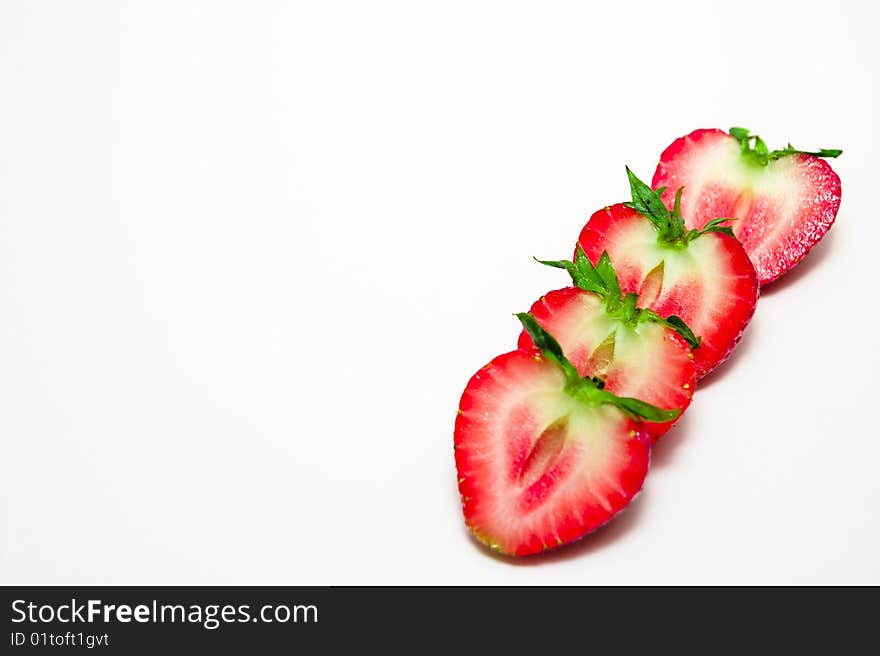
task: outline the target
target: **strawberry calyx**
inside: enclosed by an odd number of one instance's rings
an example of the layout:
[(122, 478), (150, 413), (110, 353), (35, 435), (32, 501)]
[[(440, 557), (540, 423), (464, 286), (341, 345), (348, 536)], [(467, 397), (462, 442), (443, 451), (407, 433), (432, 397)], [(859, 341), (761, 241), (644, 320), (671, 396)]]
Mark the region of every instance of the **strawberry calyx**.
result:
[(607, 251), (603, 252), (595, 268), (582, 247), (578, 245), (574, 260), (544, 261), (536, 259), (539, 263), (556, 268), (565, 269), (571, 277), (574, 285), (579, 288), (596, 294), (603, 299), (608, 316), (632, 328), (645, 321), (663, 324), (677, 332), (693, 350), (700, 346), (701, 338), (696, 336), (683, 320), (674, 314), (665, 318), (650, 309), (637, 307), (638, 294), (634, 292), (622, 294), (618, 278)]
[(531, 338), (533, 343), (546, 359), (557, 364), (565, 375), (565, 391), (573, 398), (587, 405), (596, 406), (604, 404), (614, 405), (631, 419), (658, 422), (671, 421), (680, 415), (681, 409), (663, 409), (635, 398), (618, 396), (604, 389), (604, 381), (596, 377), (581, 377), (576, 368), (564, 354), (558, 341), (538, 323), (530, 313), (517, 313), (516, 315)]
[(687, 229), (681, 213), (681, 198), (684, 188), (680, 187), (676, 192), (672, 211), (668, 209), (662, 199), (666, 186), (654, 190), (638, 178), (630, 169), (625, 167), (630, 185), (632, 201), (622, 203), (650, 220), (658, 231), (658, 243), (677, 248), (686, 248), (690, 242), (704, 234), (714, 232), (723, 233), (735, 238), (733, 230), (724, 224), (735, 219), (731, 218), (716, 218), (709, 221), (700, 229)]
[(609, 312), (610, 316), (630, 327), (635, 327), (639, 322), (643, 315), (637, 306), (638, 294), (629, 291), (623, 298), (619, 305)]
[(796, 149), (789, 143), (785, 149), (770, 151), (764, 141), (757, 135), (752, 135), (748, 129), (740, 127), (730, 127), (728, 133), (740, 143), (742, 157), (748, 162), (757, 166), (766, 166), (772, 161), (795, 154), (804, 154), (824, 158), (835, 158), (843, 154), (841, 149), (821, 149), (817, 151), (805, 151)]

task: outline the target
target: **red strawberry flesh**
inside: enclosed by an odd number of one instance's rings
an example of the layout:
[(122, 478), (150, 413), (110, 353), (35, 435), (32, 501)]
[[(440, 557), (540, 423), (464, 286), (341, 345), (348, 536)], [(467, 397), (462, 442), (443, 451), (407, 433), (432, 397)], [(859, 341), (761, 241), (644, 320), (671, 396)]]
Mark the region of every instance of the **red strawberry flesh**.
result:
[(480, 541), (505, 554), (521, 556), (538, 553), (578, 539), (607, 522), (633, 499), (640, 489), (647, 472), (651, 443), (641, 423), (631, 419), (612, 405), (589, 406), (578, 401), (565, 391), (566, 378), (558, 365), (536, 350), (520, 350), (498, 356), (473, 376), (463, 394), (455, 426), (455, 456), (465, 521)]
[(709, 220), (719, 217), (735, 218), (729, 225), (743, 244), (757, 271), (760, 285), (771, 282), (795, 266), (827, 232), (835, 220), (841, 201), (841, 181), (825, 159), (807, 153), (796, 153), (774, 159), (762, 165), (742, 153), (740, 142), (732, 135), (718, 129), (700, 129), (676, 140), (662, 154), (652, 182), (653, 188), (666, 187), (663, 198), (670, 208), (677, 188), (683, 187), (681, 206), (682, 215), (688, 228), (702, 228)]
[[(606, 311), (604, 301), (596, 294), (574, 286), (549, 292), (533, 305), (530, 312), (546, 330), (555, 336), (563, 350), (582, 376), (598, 377), (604, 380), (606, 389), (620, 396), (634, 397), (660, 407), (686, 409), (690, 402), (696, 382), (694, 356), (686, 341), (672, 329), (659, 323), (641, 322), (633, 326), (612, 317)], [(674, 424), (674, 420), (666, 422), (645, 422), (645, 427), (654, 442)], [(523, 330), (517, 343), (520, 348), (533, 348), (533, 343), (527, 331)]]
[(674, 314), (681, 318), (703, 342), (694, 352), (698, 379), (702, 378), (724, 360), (734, 348), (751, 318), (757, 301), (758, 289), (755, 271), (741, 244), (730, 235), (714, 232), (704, 234), (689, 242), (686, 247), (659, 242), (655, 226), (640, 213), (622, 204), (616, 204), (595, 213), (583, 229), (578, 243), (592, 262), (597, 263), (603, 252), (607, 251), (615, 267), (623, 293), (634, 292), (639, 294), (638, 305), (652, 309), (664, 318)]

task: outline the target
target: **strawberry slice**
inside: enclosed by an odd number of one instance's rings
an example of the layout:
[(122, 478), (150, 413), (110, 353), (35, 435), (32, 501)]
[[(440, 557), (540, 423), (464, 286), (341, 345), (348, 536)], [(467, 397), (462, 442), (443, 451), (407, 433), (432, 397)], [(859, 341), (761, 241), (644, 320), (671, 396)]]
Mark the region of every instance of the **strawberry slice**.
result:
[(717, 129), (697, 130), (673, 142), (663, 153), (653, 178), (654, 188), (665, 187), (664, 200), (670, 208), (674, 201), (674, 190), (684, 186), (681, 202), (681, 212), (688, 228), (698, 228), (714, 217), (731, 217), (737, 220), (730, 225), (754, 263), (761, 286), (771, 282), (795, 266), (826, 233), (834, 222), (841, 202), (841, 181), (824, 158), (838, 157), (842, 151), (835, 149), (823, 149), (816, 152), (798, 151), (789, 144), (784, 150), (769, 151), (762, 139), (743, 128), (731, 128), (729, 134)]
[(671, 212), (666, 208), (659, 193), (651, 190), (627, 168), (633, 201), (611, 206), (594, 213), (580, 234), (579, 245), (594, 264), (607, 252), (615, 264), (620, 287), (624, 293), (638, 293), (638, 306), (649, 308), (662, 317), (679, 316), (702, 340), (700, 347), (694, 351), (698, 379), (703, 377), (724, 360), (734, 348), (753, 315), (758, 296), (758, 284), (755, 270), (745, 251), (723, 219), (712, 219), (700, 229), (686, 229), (680, 210), (681, 191), (677, 194)]
[[(637, 294), (633, 293), (622, 295), (616, 274), (605, 252), (595, 268), (579, 247), (573, 261), (546, 261), (541, 264), (567, 269), (575, 286), (549, 292), (532, 305), (530, 312), (543, 327), (557, 338), (563, 350), (582, 376), (601, 378), (605, 383), (605, 389), (618, 395), (635, 397), (657, 406), (685, 410), (690, 403), (696, 383), (696, 370), (691, 348), (699, 348), (700, 341), (680, 318), (674, 316), (664, 319), (651, 310), (636, 307)], [(653, 443), (669, 429), (675, 421), (658, 423), (646, 422), (645, 427)], [(518, 344), (520, 349), (535, 348), (527, 330), (522, 330)]]
[(640, 418), (666, 422), (678, 416), (679, 410), (664, 410), (635, 399), (617, 396), (604, 389), (600, 380), (584, 378), (564, 355), (558, 342), (529, 314), (517, 314), (537, 348), (499, 355), (471, 378), (462, 396), (454, 428), (455, 455), (463, 512), (466, 523), (480, 541), (493, 549), (509, 555), (529, 555), (572, 542), (607, 522), (628, 504), (640, 490), (648, 468), (651, 443)]

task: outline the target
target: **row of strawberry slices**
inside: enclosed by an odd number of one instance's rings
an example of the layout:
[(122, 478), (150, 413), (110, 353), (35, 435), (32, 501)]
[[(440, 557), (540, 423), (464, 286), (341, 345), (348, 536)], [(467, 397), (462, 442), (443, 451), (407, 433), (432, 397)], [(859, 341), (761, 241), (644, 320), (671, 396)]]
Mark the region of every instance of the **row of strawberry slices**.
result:
[(636, 496), (647, 474), (651, 447), (688, 408), (697, 382), (730, 355), (754, 313), (760, 285), (771, 282), (795, 265), (832, 225), (840, 202), (840, 180), (822, 158), (839, 156), (837, 149), (807, 153), (791, 148), (773, 151), (743, 128), (729, 130), (699, 130), (674, 142), (662, 155), (651, 189), (627, 168), (632, 200), (596, 211), (582, 230), (572, 260), (541, 262), (568, 271), (573, 285), (547, 293), (519, 318), (523, 326), (517, 350), (497, 357), (472, 376), (461, 398), (454, 433), (455, 455), (464, 518), (476, 537), (491, 548), (509, 555), (535, 554), (576, 540), (607, 522)]

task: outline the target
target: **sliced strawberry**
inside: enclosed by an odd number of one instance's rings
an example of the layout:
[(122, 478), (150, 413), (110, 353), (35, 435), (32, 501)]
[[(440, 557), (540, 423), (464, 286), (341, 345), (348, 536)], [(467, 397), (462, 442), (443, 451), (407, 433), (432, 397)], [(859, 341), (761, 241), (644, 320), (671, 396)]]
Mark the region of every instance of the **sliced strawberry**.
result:
[(627, 169), (634, 201), (609, 207), (595, 213), (580, 234), (579, 245), (594, 264), (606, 250), (615, 265), (621, 290), (638, 293), (638, 306), (650, 308), (663, 317), (674, 315), (681, 318), (703, 341), (694, 352), (698, 379), (704, 376), (728, 356), (739, 340), (753, 314), (758, 296), (758, 286), (755, 270), (743, 248), (727, 227), (714, 219), (701, 229), (686, 230), (677, 207), (670, 213), (658, 196)]
[(563, 354), (560, 345), (527, 313), (519, 316), (538, 348), (499, 355), (471, 378), (462, 396), (455, 426), (455, 453), (464, 519), (479, 540), (501, 553), (521, 556), (540, 552), (574, 541), (605, 523), (626, 506), (640, 490), (648, 468), (651, 442), (638, 416), (658, 421), (673, 419), (679, 411), (665, 411), (634, 399), (619, 397), (603, 389), (600, 382), (581, 376)]
[[(605, 381), (605, 389), (618, 395), (636, 397), (656, 406), (684, 411), (690, 403), (696, 383), (696, 370), (691, 346), (698, 347), (699, 342), (688, 328), (672, 316), (672, 324), (653, 312), (635, 308), (635, 293), (622, 297), (615, 273), (607, 256), (602, 258), (595, 270), (583, 251), (579, 249), (574, 261), (544, 262), (549, 265), (568, 269), (576, 286), (549, 292), (532, 306), (530, 312), (543, 327), (557, 338), (564, 352), (582, 376), (597, 377)], [(646, 422), (645, 427), (653, 442), (670, 429), (674, 421), (657, 423)], [(535, 348), (527, 330), (522, 330), (518, 344), (521, 349)], [(610, 286), (599, 276), (599, 271), (612, 278)]]
[(673, 142), (663, 153), (653, 178), (654, 188), (665, 187), (663, 198), (671, 208), (675, 191), (682, 186), (681, 212), (688, 228), (699, 228), (714, 217), (729, 217), (737, 219), (730, 224), (754, 264), (761, 285), (771, 282), (795, 266), (826, 233), (834, 222), (841, 202), (841, 180), (822, 157), (838, 157), (842, 151), (826, 149), (811, 153), (796, 150), (790, 145), (784, 150), (769, 151), (763, 141), (742, 128), (730, 128), (730, 134), (716, 129), (697, 130)]

